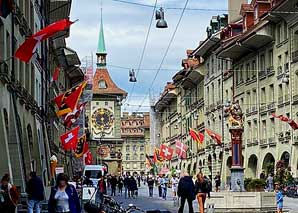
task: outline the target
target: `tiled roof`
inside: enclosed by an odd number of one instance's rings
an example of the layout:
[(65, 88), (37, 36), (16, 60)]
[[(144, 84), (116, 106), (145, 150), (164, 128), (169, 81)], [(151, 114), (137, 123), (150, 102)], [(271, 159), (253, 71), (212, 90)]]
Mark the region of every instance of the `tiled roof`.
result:
[[(127, 92), (121, 89), (115, 84), (111, 78), (109, 73), (107, 69), (105, 68), (97, 68), (93, 80), (93, 86), (92, 91), (93, 89), (93, 94), (100, 94), (104, 95), (107, 94), (107, 95), (114, 94), (118, 95), (127, 96)], [(104, 80), (106, 83), (106, 88), (99, 88), (99, 82), (100, 80)]]
[(250, 4), (243, 4), (241, 5), (241, 9), (240, 13), (242, 14), (246, 12), (253, 12), (254, 10), (253, 11), (253, 6)]

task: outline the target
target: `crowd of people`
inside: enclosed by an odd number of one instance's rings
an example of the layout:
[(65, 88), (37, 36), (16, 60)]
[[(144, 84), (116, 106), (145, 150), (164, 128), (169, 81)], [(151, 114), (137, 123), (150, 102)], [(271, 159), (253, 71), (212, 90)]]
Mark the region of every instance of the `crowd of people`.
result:
[[(138, 190), (142, 183), (148, 187), (148, 194), (151, 199), (154, 195), (154, 188), (156, 188), (158, 196), (162, 199), (167, 200), (168, 190), (171, 190), (174, 201), (180, 199), (180, 205), (177, 213), (183, 213), (186, 201), (188, 204), (188, 212), (194, 213), (193, 205), (193, 201), (197, 199), (199, 206), (199, 212), (204, 213), (204, 205), (207, 198), (210, 198), (210, 193), (212, 189), (212, 181), (200, 172), (194, 177), (186, 173), (171, 176), (164, 174), (156, 175), (150, 174), (146, 175), (142, 175), (135, 173), (132, 174), (128, 172), (120, 176), (110, 175), (105, 175), (98, 173), (98, 181), (95, 186), (88, 173), (86, 173), (81, 185), (86, 186), (92, 186), (97, 188), (95, 195), (95, 201), (100, 204), (103, 200), (103, 196), (109, 192), (109, 196), (123, 196), (128, 199), (138, 197)], [(69, 179), (66, 174), (62, 173), (57, 175), (56, 180), (56, 185), (51, 188), (51, 192), (48, 201), (48, 212), (51, 213), (69, 212), (74, 213), (80, 213), (82, 209), (81, 206), (81, 201), (75, 186), (69, 183)], [(20, 198), (20, 194), (15, 186), (11, 184), (9, 175), (5, 174), (1, 179), (0, 190), (0, 213), (14, 213)], [(28, 213), (41, 212), (40, 206), (41, 202), (45, 200), (45, 192), (42, 180), (37, 176), (35, 172), (31, 172), (27, 184), (26, 190), (28, 197), (27, 201)], [(278, 184), (273, 184), (272, 179), (270, 174), (267, 179), (268, 183), (268, 187), (270, 190), (274, 187), (276, 198), (277, 213), (282, 213), (283, 205), (283, 196), (281, 188)], [(219, 191), (220, 185), (220, 175), (218, 174), (214, 177), (215, 191)]]

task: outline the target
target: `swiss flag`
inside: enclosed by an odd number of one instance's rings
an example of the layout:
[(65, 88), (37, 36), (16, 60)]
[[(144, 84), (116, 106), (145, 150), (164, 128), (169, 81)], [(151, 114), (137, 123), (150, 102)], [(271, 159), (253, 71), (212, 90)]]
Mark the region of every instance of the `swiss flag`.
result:
[(61, 139), (62, 146), (64, 150), (72, 150), (76, 149), (78, 137), (79, 130), (79, 126), (71, 130), (60, 136), (60, 141)]
[(298, 129), (298, 123), (297, 123), (293, 120), (287, 117), (288, 116), (281, 115), (277, 115), (274, 113), (272, 113), (272, 116), (279, 119), (280, 120), (287, 123), (291, 126), (291, 128), (295, 130)]
[(85, 160), (84, 158), (85, 162), (85, 165), (91, 165), (93, 160), (93, 157), (91, 152), (89, 150), (85, 155)]
[(179, 157), (183, 159), (187, 158), (186, 157), (186, 153), (188, 149), (188, 146), (187, 145), (183, 143), (178, 140), (177, 139), (175, 144), (176, 146), (176, 153), (178, 156)]
[(172, 158), (173, 153), (173, 149), (169, 147), (164, 144), (163, 143), (160, 147), (160, 155), (163, 159), (167, 160), (171, 160)]
[(52, 36), (58, 32), (66, 30), (70, 27), (70, 25), (74, 23), (74, 22), (69, 21), (69, 19), (63, 19), (61, 20), (53, 23), (47, 26), (30, 37), (18, 48), (15, 54), (15, 57), (20, 59), (20, 60), (25, 62), (28, 63), (32, 57), (37, 47), (40, 42), (47, 39)]
[(218, 134), (209, 129), (205, 128), (206, 133), (214, 140), (216, 141), (218, 145), (221, 145), (222, 137)]

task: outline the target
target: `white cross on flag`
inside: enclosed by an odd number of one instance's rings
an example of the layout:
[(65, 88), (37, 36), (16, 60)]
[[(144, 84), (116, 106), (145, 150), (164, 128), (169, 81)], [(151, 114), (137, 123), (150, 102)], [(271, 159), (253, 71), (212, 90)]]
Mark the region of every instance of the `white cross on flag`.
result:
[(80, 127), (77, 127), (73, 129), (60, 136), (60, 141), (61, 139), (62, 146), (64, 150), (74, 150), (76, 147), (78, 138), (79, 128)]
[(160, 148), (160, 155), (163, 159), (167, 160), (171, 160), (172, 158), (173, 153), (173, 149), (169, 147), (164, 144), (162, 144)]
[(186, 153), (188, 149), (188, 146), (187, 145), (183, 143), (178, 140), (176, 140), (176, 153), (178, 156), (179, 157), (182, 159), (186, 158)]

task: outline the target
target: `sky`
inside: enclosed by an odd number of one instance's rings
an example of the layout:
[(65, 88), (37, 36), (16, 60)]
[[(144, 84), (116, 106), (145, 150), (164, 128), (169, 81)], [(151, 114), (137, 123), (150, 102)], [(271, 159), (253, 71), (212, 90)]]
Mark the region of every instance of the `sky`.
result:
[[(206, 28), (210, 22), (211, 16), (221, 14), (226, 12), (217, 10), (223, 10), (227, 9), (227, 0), (189, 0), (188, 8), (215, 9), (212, 11), (190, 10), (186, 10), (183, 17), (171, 46), (160, 71), (155, 81), (153, 79), (157, 70), (160, 65), (165, 52), (183, 10), (176, 10), (166, 9), (176, 7), (183, 8), (186, 0), (157, 0), (158, 7), (162, 6), (165, 10), (165, 19), (168, 24), (168, 29), (157, 29), (155, 20), (153, 21), (146, 48), (142, 65), (137, 77), (137, 82), (133, 89), (133, 83), (129, 82), (128, 72), (130, 68), (137, 70), (141, 56), (152, 14), (153, 8), (139, 6), (117, 2), (110, 0), (102, 0), (103, 10), (103, 19), (106, 47), (108, 53), (107, 58), (108, 69), (113, 80), (118, 86), (128, 92), (127, 100), (123, 102), (122, 110), (131, 112), (136, 110), (143, 111), (149, 111), (149, 90), (152, 97), (158, 98), (167, 82), (171, 81), (173, 75), (181, 69), (181, 60), (186, 57), (186, 50), (196, 48), (202, 40), (206, 39)], [(79, 21), (72, 25), (69, 38), (67, 40), (67, 45), (76, 51), (82, 60), (85, 56), (93, 56), (95, 63), (100, 23), (100, 0), (72, 0), (71, 16), (71, 20), (79, 19)], [(154, 5), (155, 0), (126, 0), (131, 2)], [(97, 67), (94, 62), (94, 69)], [(138, 107), (142, 102), (142, 107)]]

